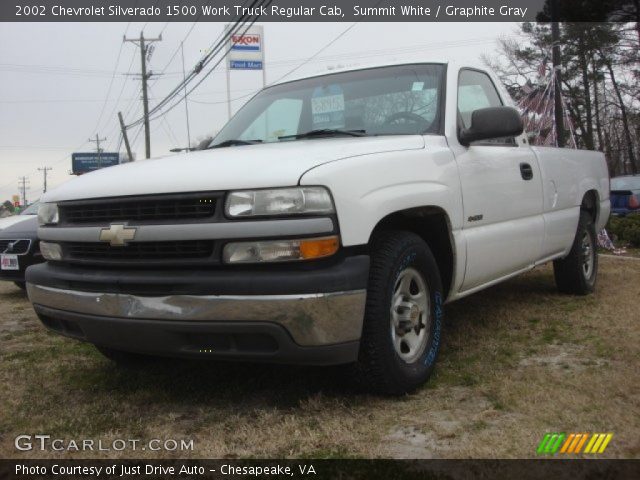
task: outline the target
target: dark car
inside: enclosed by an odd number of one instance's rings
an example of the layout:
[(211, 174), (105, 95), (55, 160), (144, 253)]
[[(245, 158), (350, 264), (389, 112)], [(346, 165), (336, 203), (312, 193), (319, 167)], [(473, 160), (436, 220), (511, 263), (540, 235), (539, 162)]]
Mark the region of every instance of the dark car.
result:
[(37, 233), (38, 224), (37, 215), (31, 213), (30, 209), (26, 209), (21, 215), (28, 215), (29, 218), (0, 230), (0, 281), (11, 281), (21, 288), (25, 289), (25, 271), (28, 266), (45, 261), (40, 254)]
[(640, 213), (640, 175), (615, 177), (611, 179), (611, 192), (610, 196), (611, 200), (612, 215), (623, 216), (633, 213)]

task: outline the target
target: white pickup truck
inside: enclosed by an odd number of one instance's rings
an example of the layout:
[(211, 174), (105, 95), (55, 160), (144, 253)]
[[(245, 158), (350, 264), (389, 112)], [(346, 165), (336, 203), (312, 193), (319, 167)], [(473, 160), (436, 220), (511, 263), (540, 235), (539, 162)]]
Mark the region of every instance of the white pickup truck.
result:
[(106, 356), (122, 362), (149, 355), (315, 364), (349, 364), (357, 380), (373, 391), (398, 394), (415, 389), (431, 376), (441, 343), (444, 305), (553, 260), (558, 290), (574, 295), (592, 292), (597, 276), (596, 231), (604, 226), (610, 213), (608, 172), (602, 153), (529, 146), (519, 115), (505, 90), (485, 69), (443, 61), (380, 66), (328, 73), (269, 86), (252, 98), (227, 124), (205, 150), (107, 168), (70, 181), (45, 195), (39, 212), (41, 249), (48, 262), (27, 269), (28, 295), (43, 324), (53, 331), (95, 344)]

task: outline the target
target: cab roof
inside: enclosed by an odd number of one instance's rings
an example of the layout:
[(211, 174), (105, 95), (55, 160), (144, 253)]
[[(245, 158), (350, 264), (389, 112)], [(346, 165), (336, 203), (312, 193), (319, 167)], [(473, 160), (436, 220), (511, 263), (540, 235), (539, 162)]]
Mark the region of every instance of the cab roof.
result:
[(370, 62), (355, 65), (343, 66), (338, 68), (326, 69), (311, 73), (301, 73), (289, 75), (277, 80), (268, 86), (276, 85), (304, 79), (317, 77), (339, 73), (391, 66), (418, 64), (440, 64), (458, 68), (463, 66), (483, 70), (489, 70), (486, 66), (478, 62), (467, 62), (461, 63), (445, 59), (438, 59), (417, 57), (408, 59), (397, 59), (384, 61)]

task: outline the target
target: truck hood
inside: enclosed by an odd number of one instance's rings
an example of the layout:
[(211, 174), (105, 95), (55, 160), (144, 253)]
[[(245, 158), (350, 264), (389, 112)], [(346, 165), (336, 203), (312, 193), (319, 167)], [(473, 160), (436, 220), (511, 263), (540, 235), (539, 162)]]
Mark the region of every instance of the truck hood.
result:
[(418, 134), (397, 136), (333, 138), (313, 139), (212, 149), (135, 162), (102, 169), (76, 178), (45, 194), (41, 201), (52, 202), (80, 199), (165, 193), (178, 193), (288, 186), (297, 185), (301, 176), (308, 170), (322, 164), (351, 157), (386, 152), (420, 149), (424, 148), (424, 138)]

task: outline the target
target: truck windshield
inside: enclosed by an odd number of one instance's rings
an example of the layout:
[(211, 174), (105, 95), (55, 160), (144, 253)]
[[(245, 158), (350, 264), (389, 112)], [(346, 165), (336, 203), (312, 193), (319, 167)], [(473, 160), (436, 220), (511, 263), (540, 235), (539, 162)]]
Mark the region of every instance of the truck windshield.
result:
[(440, 129), (443, 64), (411, 64), (337, 73), (285, 83), (264, 89), (243, 106), (213, 140), (209, 147), (232, 146), (335, 136), (354, 137), (362, 136), (437, 133)]

